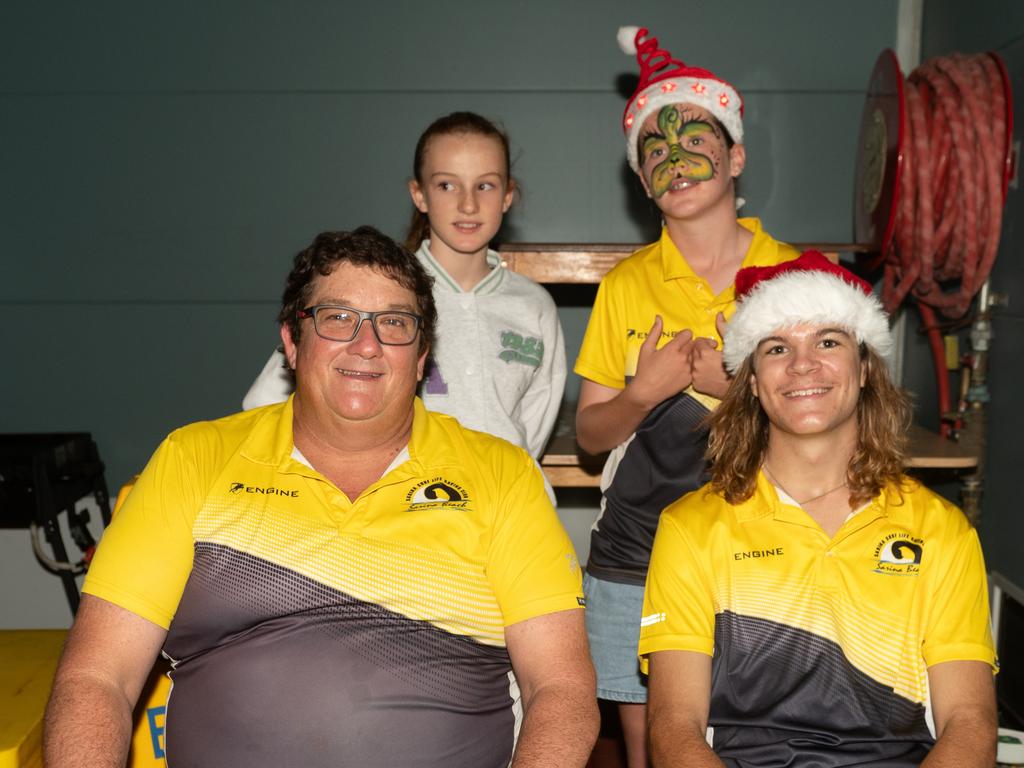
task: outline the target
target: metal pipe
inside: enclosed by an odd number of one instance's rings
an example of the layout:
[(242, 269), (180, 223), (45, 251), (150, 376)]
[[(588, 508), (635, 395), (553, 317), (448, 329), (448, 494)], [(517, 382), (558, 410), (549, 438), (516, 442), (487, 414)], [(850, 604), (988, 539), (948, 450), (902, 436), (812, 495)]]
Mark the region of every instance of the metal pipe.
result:
[(989, 352), (993, 336), (990, 313), (991, 303), (990, 285), (987, 279), (981, 287), (978, 297), (978, 313), (971, 327), (970, 336), (972, 352), (970, 362), (970, 384), (967, 392), (966, 405), (961, 416), (960, 444), (976, 455), (978, 463), (974, 472), (962, 479), (961, 496), (963, 511), (975, 525), (980, 519), (982, 497), (984, 485), (985, 455), (987, 424), (987, 404), (990, 398), (987, 386), (987, 372)]

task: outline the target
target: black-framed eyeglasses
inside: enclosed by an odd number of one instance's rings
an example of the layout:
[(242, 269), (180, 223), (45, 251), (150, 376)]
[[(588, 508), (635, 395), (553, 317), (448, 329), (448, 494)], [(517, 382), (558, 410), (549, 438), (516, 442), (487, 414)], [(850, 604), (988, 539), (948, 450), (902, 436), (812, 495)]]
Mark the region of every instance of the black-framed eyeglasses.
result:
[(404, 346), (413, 343), (417, 336), (422, 318), (417, 314), (400, 311), (365, 312), (354, 308), (336, 305), (315, 305), (297, 311), (296, 316), (301, 319), (312, 318), (317, 335), (326, 340), (348, 342), (356, 337), (364, 320), (369, 320), (378, 341), (384, 345)]

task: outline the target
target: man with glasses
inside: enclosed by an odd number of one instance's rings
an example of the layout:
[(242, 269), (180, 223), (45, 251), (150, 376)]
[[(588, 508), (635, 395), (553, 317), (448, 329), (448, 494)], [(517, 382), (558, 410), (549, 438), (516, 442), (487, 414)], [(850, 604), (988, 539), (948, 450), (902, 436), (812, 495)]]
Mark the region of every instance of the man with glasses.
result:
[(297, 381), (295, 395), (284, 403), (178, 429), (160, 447), (105, 535), (84, 586), (82, 605), (57, 674), (47, 718), (47, 765), (125, 765), (133, 705), (160, 648), (174, 667), (166, 720), (166, 750), (169, 766), (485, 766), (584, 765), (596, 734), (593, 675), (583, 629), (580, 573), (571, 544), (557, 521), (535, 463), (523, 450), (425, 410), (415, 394), (437, 322), (429, 278), (413, 256), (370, 227), (324, 233), (294, 259), (279, 315), (284, 352)]

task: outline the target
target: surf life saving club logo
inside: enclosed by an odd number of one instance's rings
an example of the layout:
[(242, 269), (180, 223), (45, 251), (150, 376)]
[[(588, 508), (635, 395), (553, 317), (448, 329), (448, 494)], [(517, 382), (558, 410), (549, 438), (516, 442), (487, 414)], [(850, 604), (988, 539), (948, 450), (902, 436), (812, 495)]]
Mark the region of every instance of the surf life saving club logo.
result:
[(904, 532), (887, 534), (879, 543), (873, 552), (878, 563), (874, 571), (883, 574), (917, 576), (920, 572), (924, 544), (923, 539), (907, 536)]
[(440, 476), (420, 481), (409, 490), (405, 498), (409, 510), (422, 511), (430, 509), (468, 509), (471, 500), (469, 494), (463, 487), (452, 481)]

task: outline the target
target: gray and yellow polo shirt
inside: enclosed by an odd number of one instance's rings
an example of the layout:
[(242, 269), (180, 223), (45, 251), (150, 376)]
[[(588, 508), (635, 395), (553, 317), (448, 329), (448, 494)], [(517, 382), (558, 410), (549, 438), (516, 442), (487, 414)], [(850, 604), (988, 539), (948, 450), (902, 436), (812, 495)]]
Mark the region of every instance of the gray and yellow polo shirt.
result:
[(579, 568), (571, 545), (550, 504), (536, 465), (525, 451), (490, 436), (464, 429), (450, 417), (427, 412), (417, 399), (408, 458), (353, 500), (293, 455), (291, 399), (284, 403), (178, 429), (161, 445), (105, 535), (83, 589), (169, 629), (164, 650), (174, 666), (166, 724), (168, 765), (211, 766), (506, 766), (510, 760), (521, 717), (520, 697), (504, 641), (504, 626), (583, 604)]

